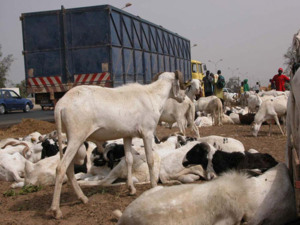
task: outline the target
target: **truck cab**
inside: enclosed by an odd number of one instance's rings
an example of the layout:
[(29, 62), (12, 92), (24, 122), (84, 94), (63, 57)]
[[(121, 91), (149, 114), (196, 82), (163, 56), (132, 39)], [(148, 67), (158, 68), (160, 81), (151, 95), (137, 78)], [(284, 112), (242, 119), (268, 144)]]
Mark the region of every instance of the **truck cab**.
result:
[[(202, 80), (203, 80), (204, 74), (207, 69), (205, 64), (199, 61), (195, 60), (191, 60), (191, 65), (192, 79), (198, 79), (202, 81)], [(202, 83), (202, 92), (201, 96), (204, 96), (204, 86), (203, 81)]]
[(203, 63), (199, 61), (193, 60), (191, 60), (191, 67), (192, 75), (192, 79), (198, 79), (202, 80), (204, 76), (204, 74), (207, 69), (206, 70), (206, 65)]

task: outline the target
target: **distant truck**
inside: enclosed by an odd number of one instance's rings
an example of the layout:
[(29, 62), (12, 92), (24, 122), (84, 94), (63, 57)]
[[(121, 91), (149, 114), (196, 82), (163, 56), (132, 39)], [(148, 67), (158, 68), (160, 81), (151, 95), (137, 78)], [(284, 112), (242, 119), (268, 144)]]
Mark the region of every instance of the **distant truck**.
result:
[(23, 50), (25, 69), (25, 78), (28, 92), (35, 95), (35, 103), (44, 106), (51, 106), (71, 88), (78, 85), (99, 85), (107, 87), (116, 87), (127, 83), (138, 82), (144, 84), (150, 83), (153, 76), (159, 72), (179, 70), (183, 72), (185, 81), (192, 79), (191, 66), (191, 49), (189, 40), (160, 26), (109, 5), (101, 5), (89, 7), (66, 9), (62, 6), (60, 10), (27, 13), (23, 13), (20, 18), (22, 22), (23, 40)]

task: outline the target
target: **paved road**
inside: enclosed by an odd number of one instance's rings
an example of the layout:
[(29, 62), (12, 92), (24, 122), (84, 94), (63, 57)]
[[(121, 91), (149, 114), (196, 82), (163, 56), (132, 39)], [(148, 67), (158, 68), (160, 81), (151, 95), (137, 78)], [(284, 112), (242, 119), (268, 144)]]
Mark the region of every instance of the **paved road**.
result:
[(25, 113), (22, 111), (18, 111), (10, 112), (6, 114), (2, 115), (0, 115), (0, 128), (11, 126), (11, 125), (20, 123), (23, 118), (31, 118), (39, 120), (48, 121), (54, 121), (54, 111), (52, 110), (48, 110), (44, 111), (40, 109), (35, 109), (27, 113)]

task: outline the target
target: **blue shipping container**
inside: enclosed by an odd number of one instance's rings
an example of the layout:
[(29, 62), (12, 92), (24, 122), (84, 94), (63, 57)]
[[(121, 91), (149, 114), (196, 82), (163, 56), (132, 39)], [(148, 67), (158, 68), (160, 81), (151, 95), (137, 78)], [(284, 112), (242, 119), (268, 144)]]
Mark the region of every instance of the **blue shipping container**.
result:
[(138, 82), (144, 84), (150, 83), (153, 76), (159, 72), (181, 70), (187, 80), (191, 79), (190, 52), (190, 41), (185, 38), (141, 18), (109, 5), (96, 6), (80, 8), (55, 10), (51, 11), (28, 13), (23, 13), (21, 17), (23, 34), (23, 50), (25, 66), (25, 73), (28, 91), (32, 93), (48, 93), (43, 97), (45, 101), (48, 97), (52, 99), (57, 98), (75, 85), (91, 84), (114, 87), (133, 82)]

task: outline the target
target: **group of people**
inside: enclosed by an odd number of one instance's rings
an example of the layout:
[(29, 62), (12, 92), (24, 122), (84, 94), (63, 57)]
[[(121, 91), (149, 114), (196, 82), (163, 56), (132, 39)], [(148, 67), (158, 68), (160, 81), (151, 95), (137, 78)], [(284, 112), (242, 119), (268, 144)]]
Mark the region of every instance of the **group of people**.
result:
[(249, 84), (248, 83), (248, 79), (243, 79), (245, 80), (241, 82), (240, 91), (241, 94), (250, 90)]
[(221, 99), (222, 103), (223, 104), (224, 104), (223, 89), (225, 86), (225, 79), (223, 75), (221, 74), (221, 70), (218, 70), (216, 75), (210, 72), (211, 71), (206, 71), (206, 77), (205, 75), (203, 79), (204, 87), (204, 91), (205, 97), (207, 97), (213, 95), (214, 95)]
[[(223, 89), (225, 86), (225, 79), (223, 75), (221, 74), (221, 70), (218, 70), (216, 75), (210, 72), (211, 71), (206, 71), (206, 74), (203, 79), (204, 87), (204, 91), (205, 97), (207, 97), (213, 95), (217, 96), (221, 100), (223, 105), (224, 105), (224, 100)], [(285, 82), (289, 82), (290, 79), (285, 75), (283, 74), (283, 70), (284, 69), (280, 68), (278, 70), (278, 74), (274, 75), (274, 76), (271, 80), (270, 78), (269, 90), (275, 89), (278, 91), (284, 91), (286, 90), (285, 86)], [(243, 93), (251, 90), (248, 83), (248, 79), (243, 79), (245, 80), (241, 82), (240, 93)], [(260, 86), (259, 82), (256, 82), (256, 84), (253, 89), (257, 94), (260, 90)]]
[[(278, 69), (278, 74), (274, 75), (272, 79), (269, 80), (270, 84), (269, 83), (268, 90), (270, 90), (285, 91), (286, 89), (285, 83), (290, 81), (289, 77), (283, 74), (283, 69), (281, 68)], [(246, 79), (242, 82), (241, 83), (241, 87), (240, 92), (243, 93), (250, 90), (248, 83), (248, 79)], [(260, 86), (259, 82), (256, 82), (255, 87), (254, 85), (253, 89), (257, 94), (260, 90)]]

